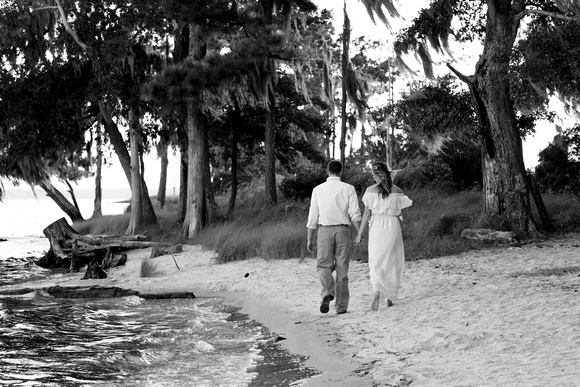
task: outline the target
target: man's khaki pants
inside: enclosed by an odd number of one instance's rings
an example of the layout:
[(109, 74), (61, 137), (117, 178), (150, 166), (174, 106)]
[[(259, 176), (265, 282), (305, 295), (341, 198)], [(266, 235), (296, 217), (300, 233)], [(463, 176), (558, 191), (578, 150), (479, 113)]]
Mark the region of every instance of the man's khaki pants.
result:
[[(349, 301), (348, 272), (352, 247), (352, 240), (349, 227), (345, 225), (340, 226), (319, 226), (317, 237), (317, 272), (319, 280), (322, 286), (321, 295), (322, 298), (327, 295), (332, 295), (335, 299), (335, 306), (337, 311), (347, 311)], [(333, 271), (336, 271), (336, 281), (333, 276)]]

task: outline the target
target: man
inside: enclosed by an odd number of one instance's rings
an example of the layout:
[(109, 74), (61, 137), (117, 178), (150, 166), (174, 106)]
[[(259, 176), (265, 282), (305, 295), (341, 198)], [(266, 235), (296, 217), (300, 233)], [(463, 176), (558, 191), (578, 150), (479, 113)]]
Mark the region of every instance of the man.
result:
[[(307, 250), (313, 252), (313, 239), (315, 231), (318, 227), (317, 240), (317, 275), (322, 286), (320, 312), (328, 314), (330, 302), (335, 299), (336, 314), (346, 313), (349, 301), (348, 272), (351, 252), (353, 245), (350, 230), (351, 222), (358, 231), (361, 219), (361, 213), (358, 203), (358, 199), (354, 187), (340, 180), (343, 167), (341, 161), (331, 160), (327, 166), (328, 177), (326, 182), (315, 187), (312, 194), (307, 225), (308, 231)], [(333, 271), (336, 271), (336, 281), (333, 276)]]

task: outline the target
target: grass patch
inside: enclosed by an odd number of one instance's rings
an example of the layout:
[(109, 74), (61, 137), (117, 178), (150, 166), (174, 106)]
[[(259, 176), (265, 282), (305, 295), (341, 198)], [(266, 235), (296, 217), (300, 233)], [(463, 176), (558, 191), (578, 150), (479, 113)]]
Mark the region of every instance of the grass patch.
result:
[(130, 214), (125, 213), (120, 215), (106, 215), (101, 217), (78, 221), (73, 224), (73, 228), (78, 232), (82, 234), (103, 235), (124, 235), (128, 227), (130, 219)]
[[(145, 228), (139, 233), (147, 236), (153, 241), (161, 241), (176, 244), (185, 242), (181, 235), (181, 225), (177, 220), (177, 204), (172, 206), (168, 205), (163, 209), (156, 209), (156, 216), (158, 221), (158, 225)], [(130, 221), (130, 212), (118, 215), (107, 215), (76, 222), (73, 224), (73, 228), (78, 232), (82, 234), (101, 235), (125, 235)]]
[[(549, 216), (554, 226), (558, 232), (572, 232), (580, 230), (580, 197), (576, 195), (569, 193), (553, 194), (555, 193), (543, 193), (542, 196), (543, 201)], [(541, 221), (535, 205), (532, 199), (532, 215), (537, 224)]]
[(141, 260), (140, 271), (140, 277), (143, 278), (154, 277), (159, 274), (159, 271), (155, 263), (148, 258), (145, 258)]
[[(263, 190), (257, 189), (255, 184), (246, 186), (239, 194), (235, 212), (231, 219), (214, 223), (203, 229), (197, 237), (191, 240), (184, 240), (181, 235), (181, 225), (177, 221), (177, 200), (170, 200), (163, 210), (156, 209), (160, 226), (143, 231), (155, 241), (196, 244), (216, 252), (219, 263), (257, 257), (270, 260), (281, 259), (301, 259), (313, 255), (306, 250), (307, 233), (306, 226), (309, 202), (284, 201), (274, 206), (267, 206)], [(476, 190), (457, 193), (429, 190), (408, 190), (407, 194), (413, 201), (413, 206), (409, 208), (403, 232), (406, 260), (426, 259), (457, 254), (474, 249), (491, 247), (461, 237), (461, 232), (467, 228), (479, 228), (491, 225), (492, 220), (482, 220), (480, 215), (483, 207), (481, 192)], [(559, 232), (572, 232), (580, 230), (580, 197), (568, 194), (544, 194), (544, 203)], [(91, 234), (124, 234), (129, 222), (129, 213), (84, 221), (74, 225), (79, 232)], [(368, 256), (368, 233), (361, 247), (353, 249), (353, 260), (366, 260)], [(225, 213), (229, 197), (225, 195), (217, 197), (220, 212)], [(356, 232), (353, 226), (351, 232), (354, 240)], [(535, 213), (533, 219), (539, 219)]]
[(464, 229), (474, 227), (478, 220), (482, 203), (481, 191), (469, 191), (453, 194), (448, 194), (431, 190), (422, 190), (420, 191), (410, 191), (406, 193), (413, 201), (413, 206), (408, 209), (408, 216), (403, 231), (403, 238), (405, 246), (405, 255), (407, 260), (415, 260), (435, 257), (459, 253), (473, 249), (474, 245), (471, 241), (461, 238), (461, 233)]
[(306, 220), (307, 212), (301, 207), (288, 209), (284, 203), (266, 209), (253, 207), (246, 207), (237, 212), (234, 218), (226, 222), (211, 226), (203, 230), (192, 242), (214, 251), (218, 254), (218, 263), (245, 259), (258, 256), (269, 259), (304, 258), (308, 253), (306, 249)]

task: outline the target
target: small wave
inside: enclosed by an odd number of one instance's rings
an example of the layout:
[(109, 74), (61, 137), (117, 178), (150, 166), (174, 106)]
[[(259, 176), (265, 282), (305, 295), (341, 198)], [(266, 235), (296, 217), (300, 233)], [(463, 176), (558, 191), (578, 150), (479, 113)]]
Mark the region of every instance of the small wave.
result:
[(144, 300), (138, 296), (128, 296), (126, 297), (122, 297), (118, 299), (118, 304), (121, 306), (138, 306), (143, 304)]
[(139, 350), (131, 350), (120, 353), (116, 353), (102, 354), (99, 359), (101, 362), (119, 367), (121, 365), (151, 365), (159, 359), (159, 355), (155, 353), (147, 351)]
[(25, 293), (18, 295), (12, 297), (28, 298), (30, 299), (37, 298), (55, 298), (45, 291), (41, 289), (35, 289), (28, 293)]
[(3, 375), (4, 377), (8, 377), (14, 380), (21, 379), (20, 383), (25, 380), (32, 381), (32, 380), (36, 380), (44, 378), (51, 375), (47, 373), (43, 373), (36, 371), (33, 375), (29, 374), (15, 373), (4, 373)]
[(195, 347), (198, 351), (205, 352), (210, 352), (215, 350), (215, 347), (212, 345), (204, 341), (200, 340), (195, 343)]

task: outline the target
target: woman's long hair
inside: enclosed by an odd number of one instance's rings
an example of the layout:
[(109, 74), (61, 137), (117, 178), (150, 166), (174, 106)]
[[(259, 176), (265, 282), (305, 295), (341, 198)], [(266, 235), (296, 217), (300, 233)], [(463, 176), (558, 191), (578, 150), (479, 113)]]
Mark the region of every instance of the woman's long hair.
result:
[(392, 187), (393, 183), (392, 179), (391, 174), (385, 162), (379, 162), (372, 163), (372, 170), (374, 174), (380, 178), (380, 182), (378, 183), (379, 197), (386, 198), (390, 194)]

